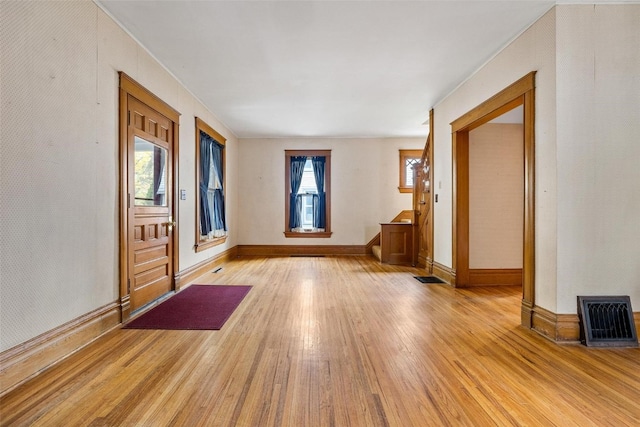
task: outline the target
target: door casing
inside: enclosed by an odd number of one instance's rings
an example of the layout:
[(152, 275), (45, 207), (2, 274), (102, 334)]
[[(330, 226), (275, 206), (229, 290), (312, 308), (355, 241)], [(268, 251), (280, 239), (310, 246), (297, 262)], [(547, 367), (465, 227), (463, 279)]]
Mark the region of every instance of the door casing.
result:
[(535, 70), (520, 79), (451, 123), (452, 129), (453, 189), (452, 226), (453, 244), (452, 253), (453, 286), (462, 287), (469, 285), (469, 132), (518, 106), (522, 105), (524, 110), (524, 188), (523, 267), (523, 282), (521, 312), (521, 324), (528, 328), (532, 327), (535, 298), (535, 144)]

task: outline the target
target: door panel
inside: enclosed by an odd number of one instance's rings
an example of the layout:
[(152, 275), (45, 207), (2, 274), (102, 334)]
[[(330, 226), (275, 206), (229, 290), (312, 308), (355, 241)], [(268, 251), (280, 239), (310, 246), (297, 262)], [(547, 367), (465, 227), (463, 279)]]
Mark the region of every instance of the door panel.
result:
[(174, 289), (172, 249), (173, 242), (172, 181), (172, 121), (145, 105), (130, 95), (128, 101), (129, 128), (128, 133), (128, 178), (129, 190), (128, 275), (130, 283), (131, 310), (136, 310)]

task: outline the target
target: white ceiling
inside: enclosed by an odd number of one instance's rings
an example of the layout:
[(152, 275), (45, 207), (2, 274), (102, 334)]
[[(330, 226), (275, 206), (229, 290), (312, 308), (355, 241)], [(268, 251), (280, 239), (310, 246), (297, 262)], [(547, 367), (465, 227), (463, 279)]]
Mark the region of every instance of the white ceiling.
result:
[(490, 1), (238, 1), (151, 1), (95, 0), (239, 137), (381, 137), (426, 136), (428, 130), (424, 123), (432, 107), (556, 3), (548, 0)]

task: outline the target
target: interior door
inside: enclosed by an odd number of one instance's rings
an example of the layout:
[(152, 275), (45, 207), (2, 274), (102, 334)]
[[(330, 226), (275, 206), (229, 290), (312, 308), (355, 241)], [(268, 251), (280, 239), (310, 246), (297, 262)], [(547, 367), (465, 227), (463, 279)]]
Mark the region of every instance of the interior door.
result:
[(127, 258), (131, 311), (134, 311), (174, 289), (173, 258), (173, 212), (172, 189), (173, 141), (173, 122), (167, 118), (128, 94), (128, 135), (127, 139), (128, 159), (127, 165), (128, 187), (128, 249)]

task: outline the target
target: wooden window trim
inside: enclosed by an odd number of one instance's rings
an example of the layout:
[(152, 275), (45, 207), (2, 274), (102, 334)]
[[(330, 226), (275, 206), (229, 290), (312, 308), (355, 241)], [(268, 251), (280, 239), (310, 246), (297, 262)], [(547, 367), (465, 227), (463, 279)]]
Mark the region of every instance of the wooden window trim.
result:
[[(200, 173), (200, 131), (204, 132), (226, 148), (226, 139), (219, 133), (201, 119), (195, 116), (195, 125), (196, 131), (195, 140), (196, 154), (195, 158), (196, 172), (196, 212), (195, 235), (195, 243), (194, 248), (196, 253), (201, 252), (207, 249), (217, 246), (226, 242), (228, 236), (219, 237), (208, 240), (201, 240), (200, 229), (200, 204), (201, 202), (199, 189), (201, 180)], [(226, 205), (226, 150), (222, 149), (223, 178), (223, 191)]]
[[(285, 183), (284, 187), (285, 195), (285, 228), (284, 235), (288, 238), (330, 238), (332, 234), (331, 229), (331, 150), (285, 150)], [(326, 158), (325, 169), (325, 185), (326, 209), (326, 218), (325, 231), (321, 232), (293, 232), (289, 231), (289, 214), (290, 204), (289, 200), (290, 178), (290, 160), (291, 156), (323, 156)]]
[(406, 175), (405, 162), (407, 158), (415, 158), (420, 160), (422, 156), (422, 150), (416, 149), (399, 149), (399, 184), (398, 189), (400, 193), (413, 193), (413, 186), (406, 186)]

